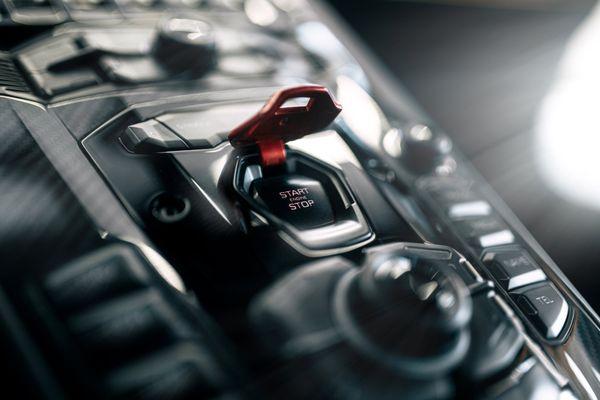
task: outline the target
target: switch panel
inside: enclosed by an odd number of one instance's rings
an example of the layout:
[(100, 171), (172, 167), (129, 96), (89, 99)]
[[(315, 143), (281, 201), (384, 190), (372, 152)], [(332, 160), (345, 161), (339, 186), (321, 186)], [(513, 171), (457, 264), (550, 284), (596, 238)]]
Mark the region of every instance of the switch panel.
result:
[(42, 282), (46, 300), (38, 300), (36, 308), (45, 312), (44, 319), (48, 321), (49, 338), (58, 338), (57, 343), (62, 343), (61, 351), (68, 357), (75, 351), (80, 355), (81, 363), (77, 366), (84, 371), (90, 370), (97, 382), (96, 390), (101, 390), (104, 398), (139, 395), (144, 398), (194, 398), (200, 393), (211, 393), (224, 390), (230, 379), (218, 349), (221, 345), (212, 331), (214, 329), (202, 319), (207, 317), (192, 297), (177, 291), (166, 282), (142, 252), (131, 245), (119, 242), (113, 243), (62, 266), (45, 277)]

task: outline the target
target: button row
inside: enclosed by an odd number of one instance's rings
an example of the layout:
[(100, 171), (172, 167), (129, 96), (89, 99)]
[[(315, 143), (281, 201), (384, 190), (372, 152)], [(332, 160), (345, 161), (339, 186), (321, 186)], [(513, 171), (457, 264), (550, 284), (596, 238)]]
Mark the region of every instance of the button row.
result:
[(471, 183), (460, 179), (442, 180), (436, 178), (425, 181), (424, 188), (439, 207), (443, 209), (447, 218), (451, 220), (459, 235), (478, 250), (514, 243), (515, 239), (514, 234), (495, 212), (491, 206), (477, 191), (473, 189)]
[(185, 303), (178, 305), (175, 297), (165, 295), (165, 286), (135, 249), (127, 245), (113, 244), (75, 261), (51, 273), (44, 281), (45, 292), (57, 314), (63, 322), (70, 337), (68, 341), (77, 346), (91, 370), (105, 380), (110, 392), (117, 397), (144, 393), (144, 398), (197, 398), (206, 394), (212, 396), (222, 389), (226, 379), (219, 363), (206, 341), (206, 333), (191, 316), (182, 311), (190, 305)]
[(472, 182), (460, 179), (447, 179), (431, 178), (421, 183), (424, 189), (444, 212), (459, 235), (478, 252), (483, 251), (482, 260), (501, 288), (507, 292), (526, 317), (546, 339), (552, 340), (558, 338), (565, 328), (569, 312), (568, 303), (555, 286), (548, 282), (545, 274), (527, 251), (515, 245), (516, 238), (506, 223), (496, 214), (491, 206), (472, 186)]
[(537, 328), (541, 335), (550, 340), (558, 338), (566, 325), (569, 309), (567, 302), (553, 284), (546, 282), (546, 275), (528, 253), (523, 249), (517, 247), (513, 248), (501, 248), (491, 249), (484, 253), (483, 261), (500, 286), (507, 292), (528, 320)]

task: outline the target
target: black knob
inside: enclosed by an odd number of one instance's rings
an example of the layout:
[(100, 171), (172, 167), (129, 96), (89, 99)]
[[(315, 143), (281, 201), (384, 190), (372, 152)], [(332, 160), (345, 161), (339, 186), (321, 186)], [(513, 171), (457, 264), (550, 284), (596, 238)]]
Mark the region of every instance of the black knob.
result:
[(420, 124), (409, 125), (406, 130), (393, 129), (389, 131), (384, 139), (384, 149), (391, 155), (395, 157), (399, 157), (407, 168), (417, 173), (425, 173), (433, 170), (442, 164), (448, 156), (452, 148), (452, 143), (449, 138), (444, 135), (438, 133), (434, 133), (428, 126)]
[(193, 76), (200, 76), (212, 69), (216, 62), (217, 54), (214, 31), (211, 25), (206, 21), (181, 17), (170, 17), (163, 20), (159, 23), (157, 36), (152, 51), (154, 56), (166, 69), (175, 74), (188, 73)]
[(342, 331), (347, 333), (349, 341), (362, 352), (406, 376), (425, 378), (446, 373), (462, 361), (468, 349), (470, 338), (468, 326), (472, 311), (471, 299), (467, 287), (459, 276), (446, 261), (397, 252), (380, 254), (369, 260), (366, 266), (357, 274), (341, 282), (335, 309)]

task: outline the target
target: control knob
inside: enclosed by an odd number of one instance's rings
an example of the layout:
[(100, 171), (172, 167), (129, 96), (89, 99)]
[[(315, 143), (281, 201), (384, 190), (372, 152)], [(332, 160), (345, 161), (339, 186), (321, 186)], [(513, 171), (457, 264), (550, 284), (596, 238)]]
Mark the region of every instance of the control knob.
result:
[(170, 72), (176, 74), (189, 73), (195, 76), (202, 76), (214, 67), (217, 57), (217, 52), (213, 27), (206, 21), (181, 17), (170, 17), (163, 20), (159, 23), (157, 36), (152, 49), (154, 57)]
[(450, 139), (444, 135), (438, 133), (434, 133), (428, 126), (420, 124), (415, 124), (404, 130), (392, 129), (385, 135), (383, 143), (384, 148), (389, 155), (399, 158), (406, 167), (412, 171), (419, 174), (428, 172), (443, 164), (448, 157), (452, 149), (452, 143)]
[(351, 277), (347, 276), (339, 283), (334, 306), (337, 321), (353, 346), (382, 364), (404, 375), (419, 378), (447, 373), (461, 362), (469, 347), (470, 335), (468, 328), (472, 313), (472, 305), (469, 292), (464, 282), (447, 262), (402, 252), (378, 252), (371, 256), (361, 271)]

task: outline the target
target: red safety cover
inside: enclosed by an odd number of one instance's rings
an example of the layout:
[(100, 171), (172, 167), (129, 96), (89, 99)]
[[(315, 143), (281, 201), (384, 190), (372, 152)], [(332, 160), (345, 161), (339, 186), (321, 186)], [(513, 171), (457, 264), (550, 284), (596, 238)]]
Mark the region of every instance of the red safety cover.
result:
[[(233, 147), (240, 147), (252, 145), (258, 145), (263, 166), (281, 165), (285, 160), (285, 143), (325, 129), (337, 116), (341, 112), (342, 108), (325, 87), (316, 85), (303, 85), (280, 90), (273, 95), (258, 113), (232, 130), (228, 137)], [(308, 102), (302, 106), (282, 107), (286, 102), (297, 98), (307, 98)]]

